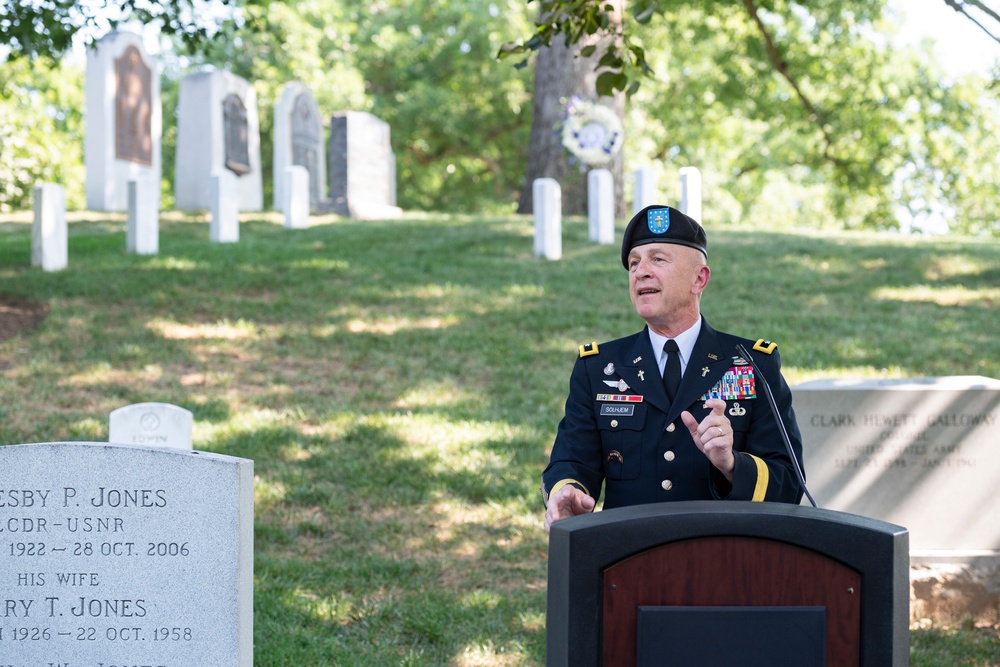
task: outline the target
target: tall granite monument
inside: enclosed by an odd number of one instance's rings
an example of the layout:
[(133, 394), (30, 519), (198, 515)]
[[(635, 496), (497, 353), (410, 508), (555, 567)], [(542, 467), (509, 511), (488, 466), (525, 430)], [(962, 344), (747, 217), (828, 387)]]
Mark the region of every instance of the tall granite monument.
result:
[(336, 214), (358, 218), (385, 218), (398, 217), (402, 212), (395, 206), (395, 157), (391, 149), (389, 124), (366, 112), (345, 111), (333, 114), (330, 124), (329, 161), (331, 210)]
[(235, 175), (238, 211), (259, 211), (263, 209), (263, 196), (257, 99), (253, 86), (244, 79), (226, 71), (208, 69), (185, 77), (181, 80), (178, 110), (178, 130), (175, 169), (175, 202), (178, 209), (210, 209), (213, 205), (212, 191), (213, 175), (225, 169)]

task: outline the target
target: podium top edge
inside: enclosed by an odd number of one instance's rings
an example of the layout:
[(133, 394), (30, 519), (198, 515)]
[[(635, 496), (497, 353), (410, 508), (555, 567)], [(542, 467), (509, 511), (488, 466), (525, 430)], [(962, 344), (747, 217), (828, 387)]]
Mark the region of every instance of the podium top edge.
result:
[(656, 503), (604, 510), (561, 520), (551, 526), (551, 533), (573, 533), (602, 528), (614, 524), (665, 518), (705, 521), (739, 520), (756, 523), (763, 521), (810, 521), (854, 527), (894, 536), (909, 533), (907, 528), (877, 519), (833, 510), (785, 503), (738, 501), (703, 500)]

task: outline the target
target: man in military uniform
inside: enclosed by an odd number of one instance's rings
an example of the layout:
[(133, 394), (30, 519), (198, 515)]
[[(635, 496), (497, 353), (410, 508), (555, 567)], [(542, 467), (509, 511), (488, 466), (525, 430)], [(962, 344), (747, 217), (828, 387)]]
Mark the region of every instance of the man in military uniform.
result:
[[(717, 499), (798, 503), (804, 491), (782, 438), (781, 425), (764, 397), (763, 380), (769, 384), (796, 457), (801, 461), (801, 437), (793, 414), (791, 392), (780, 371), (780, 357), (773, 342), (741, 338), (713, 329), (700, 314), (700, 297), (710, 281), (706, 234), (700, 224), (676, 209), (656, 204), (637, 213), (625, 229), (620, 260), (629, 273), (629, 297), (646, 327), (637, 334), (605, 343), (583, 344), (571, 375), (569, 396), (542, 482), (546, 531), (554, 521), (593, 510), (604, 486), (604, 508), (668, 501)], [(753, 365), (736, 346), (742, 345), (764, 378), (755, 377)]]

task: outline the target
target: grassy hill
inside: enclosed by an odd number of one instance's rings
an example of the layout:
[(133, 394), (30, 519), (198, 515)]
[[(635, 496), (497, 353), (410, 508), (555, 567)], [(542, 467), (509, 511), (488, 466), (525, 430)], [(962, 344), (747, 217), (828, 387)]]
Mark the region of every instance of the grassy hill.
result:
[[(51, 274), (30, 267), (30, 222), (24, 215), (0, 219), (0, 296), (44, 303), (49, 313), (38, 327), (0, 341), (0, 444), (63, 440), (107, 440), (107, 414), (119, 406), (146, 401), (172, 402), (195, 413), (195, 448), (255, 459), (255, 663), (261, 665), (543, 665), (546, 547), (537, 488), (566, 393), (578, 344), (626, 335), (642, 327), (629, 304), (618, 247), (588, 244), (585, 219), (565, 219), (562, 261), (533, 259), (531, 218), (415, 215), (389, 222), (316, 218), (308, 230), (285, 230), (273, 215), (244, 216), (239, 244), (210, 244), (206, 218), (170, 214), (162, 221), (159, 255), (126, 255), (123, 218), (93, 214), (75, 216), (70, 226), (69, 269)], [(764, 229), (708, 228), (711, 284), (703, 300), (703, 313), (716, 328), (778, 342), (790, 385), (820, 377), (1000, 376), (1000, 243), (968, 238), (914, 238), (869, 234), (774, 233)], [(912, 665), (1000, 664), (998, 634), (963, 627), (914, 630)]]

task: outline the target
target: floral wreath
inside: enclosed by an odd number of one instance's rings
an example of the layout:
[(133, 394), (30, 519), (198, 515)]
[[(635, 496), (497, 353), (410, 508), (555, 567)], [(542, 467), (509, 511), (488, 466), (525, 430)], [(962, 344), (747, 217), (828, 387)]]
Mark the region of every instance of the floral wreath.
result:
[(607, 163), (620, 151), (624, 138), (624, 130), (620, 119), (616, 113), (608, 107), (592, 102), (574, 98), (567, 107), (567, 116), (563, 124), (561, 133), (562, 145), (576, 158), (588, 166), (593, 166)]

